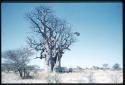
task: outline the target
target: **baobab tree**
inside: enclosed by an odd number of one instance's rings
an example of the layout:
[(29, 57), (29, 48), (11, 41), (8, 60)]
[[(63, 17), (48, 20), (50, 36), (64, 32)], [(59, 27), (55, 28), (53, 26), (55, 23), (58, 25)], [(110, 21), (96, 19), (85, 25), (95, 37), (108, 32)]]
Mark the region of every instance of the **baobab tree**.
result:
[(41, 5), (41, 6), (36, 7), (32, 12), (28, 12), (26, 15), (27, 19), (31, 22), (32, 27), (31, 27), (34, 34), (35, 35), (30, 36), (27, 37), (27, 41), (30, 47), (36, 50), (36, 51), (40, 51), (40, 57), (35, 57), (41, 59), (45, 58), (46, 64), (48, 68), (48, 71), (53, 71), (54, 67), (61, 67), (61, 60), (63, 53), (64, 55), (65, 50), (70, 50), (69, 46), (73, 43), (74, 43), (76, 39), (75, 36), (79, 36), (80, 34), (77, 32), (72, 32), (70, 24), (68, 23), (64, 20), (62, 20), (54, 15), (54, 12), (50, 7)]

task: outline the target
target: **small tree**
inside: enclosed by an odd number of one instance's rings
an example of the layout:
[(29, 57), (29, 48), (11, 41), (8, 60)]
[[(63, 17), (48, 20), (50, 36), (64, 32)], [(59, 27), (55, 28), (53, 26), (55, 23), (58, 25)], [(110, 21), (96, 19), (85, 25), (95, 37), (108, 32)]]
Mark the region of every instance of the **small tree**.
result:
[(112, 66), (113, 70), (120, 70), (121, 69), (119, 64), (117, 63)]
[(30, 52), (32, 51), (27, 48), (20, 48), (22, 49), (13, 50), (9, 50), (3, 53), (2, 56), (2, 57), (6, 59), (5, 63), (6, 62), (8, 64), (12, 65), (13, 67), (12, 68), (17, 71), (19, 72), (21, 78), (25, 78), (26, 77), (25, 73), (26, 74), (27, 63), (28, 64), (30, 60), (30, 56), (34, 53)]
[(78, 71), (82, 71), (83, 70), (82, 67), (78, 66), (76, 67)]
[(92, 69), (97, 70), (100, 68), (97, 66), (92, 66)]
[(104, 70), (107, 69), (108, 65), (109, 64), (103, 64), (103, 68)]
[(73, 72), (73, 69), (71, 68), (69, 68), (69, 72)]

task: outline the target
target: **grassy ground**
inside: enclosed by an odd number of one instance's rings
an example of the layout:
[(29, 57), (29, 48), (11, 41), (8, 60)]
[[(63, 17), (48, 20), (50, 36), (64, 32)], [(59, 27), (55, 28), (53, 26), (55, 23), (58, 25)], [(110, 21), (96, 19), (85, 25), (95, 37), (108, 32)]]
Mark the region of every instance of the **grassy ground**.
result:
[(7, 73), (3, 72), (2, 73), (2, 83), (122, 83), (123, 81), (123, 73), (122, 71), (118, 71), (104, 70), (106, 71), (100, 70), (85, 70), (81, 72), (65, 73), (49, 73), (41, 71), (40, 71), (36, 73), (31, 73), (31, 75), (35, 78), (33, 79), (21, 79), (18, 74), (16, 74), (12, 72)]

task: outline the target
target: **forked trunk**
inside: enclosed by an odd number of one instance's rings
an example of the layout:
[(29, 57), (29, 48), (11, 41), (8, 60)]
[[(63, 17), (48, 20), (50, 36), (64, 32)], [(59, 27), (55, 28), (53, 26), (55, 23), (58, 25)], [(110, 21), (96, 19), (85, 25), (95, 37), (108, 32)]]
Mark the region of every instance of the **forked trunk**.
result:
[(47, 71), (49, 72), (53, 72), (54, 66), (54, 61), (51, 57), (51, 59), (46, 59), (45, 62), (46, 60)]

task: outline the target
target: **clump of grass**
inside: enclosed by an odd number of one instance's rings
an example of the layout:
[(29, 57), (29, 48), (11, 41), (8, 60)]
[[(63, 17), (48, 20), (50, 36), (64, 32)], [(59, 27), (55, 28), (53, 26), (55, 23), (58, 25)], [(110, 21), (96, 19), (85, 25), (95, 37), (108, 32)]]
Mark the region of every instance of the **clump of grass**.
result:
[(47, 75), (47, 73), (45, 72), (38, 72), (35, 74), (35, 78), (38, 79), (44, 79)]
[(88, 82), (90, 83), (94, 83), (95, 79), (94, 78), (94, 72), (91, 71), (88, 77)]
[(115, 74), (111, 74), (110, 77), (113, 83), (119, 83), (120, 81), (120, 77), (116, 72)]
[(50, 83), (61, 83), (61, 79), (58, 73), (48, 73), (48, 76), (46, 78), (47, 82)]

